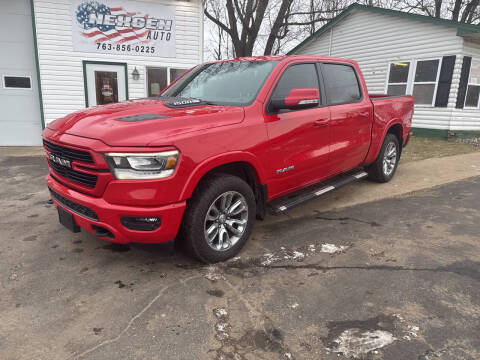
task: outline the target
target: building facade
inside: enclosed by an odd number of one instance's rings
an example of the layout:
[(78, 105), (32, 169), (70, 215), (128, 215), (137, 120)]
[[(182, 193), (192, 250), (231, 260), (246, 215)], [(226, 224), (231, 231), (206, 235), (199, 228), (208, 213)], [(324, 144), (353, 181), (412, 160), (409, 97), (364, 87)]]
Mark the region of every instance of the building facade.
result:
[(370, 93), (399, 95), (406, 94), (414, 95), (415, 107), (413, 121), (414, 132), (443, 136), (450, 134), (475, 131), (480, 131), (480, 26), (462, 24), (450, 21), (396, 11), (354, 4), (292, 50), (291, 54), (327, 55), (355, 59), (360, 65)]
[(0, 74), (2, 81), (0, 92), (0, 104), (3, 111), (0, 115), (0, 145), (41, 145), (41, 129), (51, 121), (82, 108), (130, 99), (154, 96), (187, 69), (203, 61), (203, 17), (201, 0), (180, 1), (176, 0), (18, 0), (0, 0), (0, 25), (3, 29), (0, 33)]

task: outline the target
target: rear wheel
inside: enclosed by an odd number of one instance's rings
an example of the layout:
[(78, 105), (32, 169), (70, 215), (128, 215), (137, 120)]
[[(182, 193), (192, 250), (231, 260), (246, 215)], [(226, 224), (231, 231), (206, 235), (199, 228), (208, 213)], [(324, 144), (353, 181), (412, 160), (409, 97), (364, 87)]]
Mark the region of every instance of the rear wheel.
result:
[(400, 144), (398, 138), (393, 134), (388, 133), (385, 138), (377, 158), (373, 164), (368, 167), (369, 178), (375, 181), (380, 182), (386, 182), (390, 181), (393, 177), (397, 168), (400, 157)]
[(181, 231), (181, 237), (186, 247), (196, 258), (207, 263), (223, 261), (236, 255), (244, 245), (250, 235), (255, 216), (255, 199), (252, 189), (246, 182), (239, 178), (231, 175), (221, 174), (212, 177), (201, 184), (189, 202), (184, 218)]

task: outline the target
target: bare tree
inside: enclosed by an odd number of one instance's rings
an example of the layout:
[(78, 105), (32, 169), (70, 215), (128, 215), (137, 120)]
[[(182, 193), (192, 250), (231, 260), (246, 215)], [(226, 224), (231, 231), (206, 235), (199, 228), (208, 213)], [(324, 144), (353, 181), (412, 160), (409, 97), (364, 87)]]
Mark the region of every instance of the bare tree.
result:
[(418, 13), (437, 18), (444, 18), (463, 23), (471, 24), (478, 23), (480, 12), (479, 10), (480, 0), (451, 0), (447, 1), (443, 0), (396, 0), (392, 8), (403, 11)]
[[(325, 16), (321, 15), (323, 10), (313, 10), (314, 16), (307, 17), (313, 13), (301, 5), (306, 2), (299, 0), (208, 0), (204, 2), (205, 6), (204, 12), (206, 17), (229, 36), (235, 55), (239, 57), (252, 55), (256, 46), (262, 43), (263, 49), (257, 50), (265, 55), (271, 55), (281, 50), (282, 40), (287, 39), (292, 27), (303, 26), (311, 26), (316, 23), (325, 21), (332, 17), (330, 13)], [(225, 9), (226, 15), (224, 19), (214, 12), (215, 2)], [(268, 27), (265, 26), (264, 19), (268, 19)], [(328, 0), (332, 3), (336, 3), (340, 0)]]
[(431, 17), (448, 19), (469, 24), (478, 24), (480, 20), (480, 0), (308, 0), (204, 0), (204, 11), (206, 19), (214, 34), (211, 38), (216, 45), (210, 49), (211, 56), (216, 58), (251, 56), (253, 54), (274, 55), (279, 54), (291, 48), (302, 39), (315, 33), (319, 28), (332, 19), (354, 2), (358, 2), (365, 5), (373, 6), (426, 15)]

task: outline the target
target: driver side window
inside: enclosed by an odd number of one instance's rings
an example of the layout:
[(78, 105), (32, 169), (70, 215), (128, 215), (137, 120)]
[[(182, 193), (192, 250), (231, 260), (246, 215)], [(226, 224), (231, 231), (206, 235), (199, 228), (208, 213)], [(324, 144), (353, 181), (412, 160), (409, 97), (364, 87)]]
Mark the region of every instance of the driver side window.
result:
[(271, 96), (271, 99), (283, 99), (289, 94), (292, 89), (301, 88), (317, 88), (320, 92), (317, 72), (314, 64), (309, 63), (307, 64), (298, 64), (290, 66), (284, 71)]

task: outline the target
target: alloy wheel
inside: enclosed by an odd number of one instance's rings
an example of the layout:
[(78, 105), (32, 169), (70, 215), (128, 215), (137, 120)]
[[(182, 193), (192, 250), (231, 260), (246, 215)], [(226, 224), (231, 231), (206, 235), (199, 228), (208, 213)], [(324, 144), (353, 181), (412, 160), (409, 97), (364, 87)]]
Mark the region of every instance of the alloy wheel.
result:
[(244, 233), (247, 226), (248, 218), (248, 205), (244, 196), (238, 192), (234, 191), (228, 191), (217, 197), (210, 206), (206, 214), (204, 225), (204, 236), (209, 246), (216, 251), (225, 251), (231, 248), (237, 243)]
[(394, 142), (390, 142), (387, 146), (384, 153), (383, 164), (383, 171), (386, 176), (390, 176), (393, 172), (394, 171), (397, 160), (397, 148), (395, 143)]

